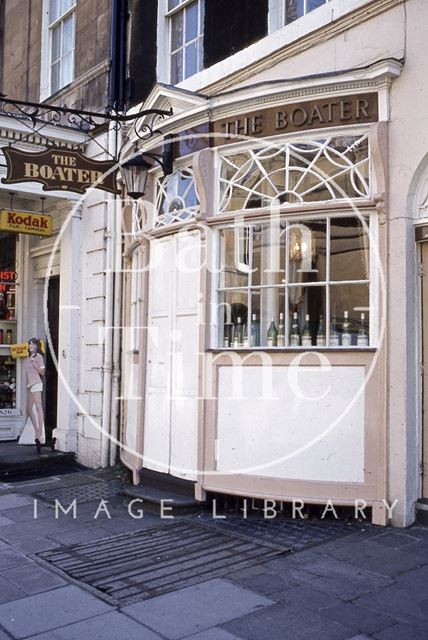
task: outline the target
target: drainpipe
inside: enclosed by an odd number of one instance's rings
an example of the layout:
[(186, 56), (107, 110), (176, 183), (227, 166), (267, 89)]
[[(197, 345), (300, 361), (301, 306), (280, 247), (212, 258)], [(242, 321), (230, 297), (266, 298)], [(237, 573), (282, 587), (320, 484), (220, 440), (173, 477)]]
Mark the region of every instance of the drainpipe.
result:
[[(112, 383), (111, 406), (110, 410), (111, 418), (110, 461), (110, 466), (114, 466), (117, 461), (117, 452), (118, 446), (116, 442), (118, 440), (119, 432), (120, 408), (118, 399), (120, 395), (121, 361), (121, 331), (122, 309), (122, 201), (120, 196), (115, 196), (114, 229), (114, 287), (113, 310), (113, 362)], [(118, 151), (122, 143), (120, 132), (115, 137), (116, 148)]]
[[(106, 231), (105, 235), (106, 243), (106, 269), (105, 308), (103, 378), (102, 433), (101, 440), (101, 466), (106, 468), (109, 464), (109, 457), (111, 426), (111, 410), (113, 367), (113, 318), (114, 296), (114, 250), (115, 240), (114, 235), (115, 229), (116, 197), (108, 196), (106, 203)], [(110, 128), (108, 134), (108, 141), (107, 148), (112, 155), (116, 156), (116, 147), (115, 132), (113, 128)]]

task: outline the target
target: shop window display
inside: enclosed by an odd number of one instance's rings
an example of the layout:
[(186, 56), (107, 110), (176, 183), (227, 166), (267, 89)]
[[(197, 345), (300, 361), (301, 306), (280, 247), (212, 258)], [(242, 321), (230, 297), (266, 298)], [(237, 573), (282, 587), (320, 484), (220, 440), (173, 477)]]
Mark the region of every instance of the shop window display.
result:
[(371, 314), (370, 285), (369, 218), (337, 214), (309, 219), (300, 218), (250, 224), (239, 228), (220, 228), (220, 263), (217, 292), (218, 348), (342, 347), (370, 347), (370, 322)]
[(10, 346), (16, 342), (16, 279), (17, 275), (15, 270), (16, 248), (16, 235), (0, 232), (0, 351), (0, 408), (15, 408), (16, 404), (16, 361), (12, 359)]

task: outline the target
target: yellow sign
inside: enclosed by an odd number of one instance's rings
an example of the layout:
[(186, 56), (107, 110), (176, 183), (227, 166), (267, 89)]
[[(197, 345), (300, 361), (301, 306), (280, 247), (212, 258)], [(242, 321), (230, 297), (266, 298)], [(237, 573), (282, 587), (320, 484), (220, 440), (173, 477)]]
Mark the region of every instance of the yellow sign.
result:
[[(15, 359), (20, 358), (24, 358), (28, 357), (29, 354), (28, 349), (28, 343), (18, 343), (20, 344), (15, 344), (11, 345), (11, 354), (10, 352), (11, 357)], [(45, 350), (44, 347), (44, 342), (40, 340), (41, 344), (41, 347), (43, 354)]]
[(52, 217), (48, 215), (30, 212), (20, 211), (13, 211), (4, 209), (0, 211), (0, 230), (26, 234), (29, 234), (43, 236), (52, 236)]

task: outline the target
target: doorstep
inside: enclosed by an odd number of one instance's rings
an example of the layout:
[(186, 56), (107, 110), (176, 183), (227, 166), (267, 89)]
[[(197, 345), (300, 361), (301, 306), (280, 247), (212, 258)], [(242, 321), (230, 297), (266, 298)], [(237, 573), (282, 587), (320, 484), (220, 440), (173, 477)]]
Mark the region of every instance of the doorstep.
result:
[(62, 473), (75, 469), (75, 453), (71, 452), (51, 451), (49, 447), (42, 447), (40, 455), (38, 454), (35, 445), (19, 445), (16, 441), (12, 442), (0, 442), (0, 477), (3, 482), (9, 479), (16, 479), (16, 476), (43, 475), (47, 473)]

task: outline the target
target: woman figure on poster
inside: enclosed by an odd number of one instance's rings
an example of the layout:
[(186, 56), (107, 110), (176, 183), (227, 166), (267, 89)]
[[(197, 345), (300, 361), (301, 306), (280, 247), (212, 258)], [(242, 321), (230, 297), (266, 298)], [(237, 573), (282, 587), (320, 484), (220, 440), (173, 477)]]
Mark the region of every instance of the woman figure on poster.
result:
[(42, 402), (42, 392), (43, 388), (42, 377), (45, 373), (45, 367), (42, 353), (40, 340), (37, 338), (31, 338), (28, 342), (29, 355), (25, 362), (27, 378), (27, 413), (32, 423), (35, 434), (35, 441), (38, 453), (40, 449), (41, 444), (44, 440), (44, 420)]

